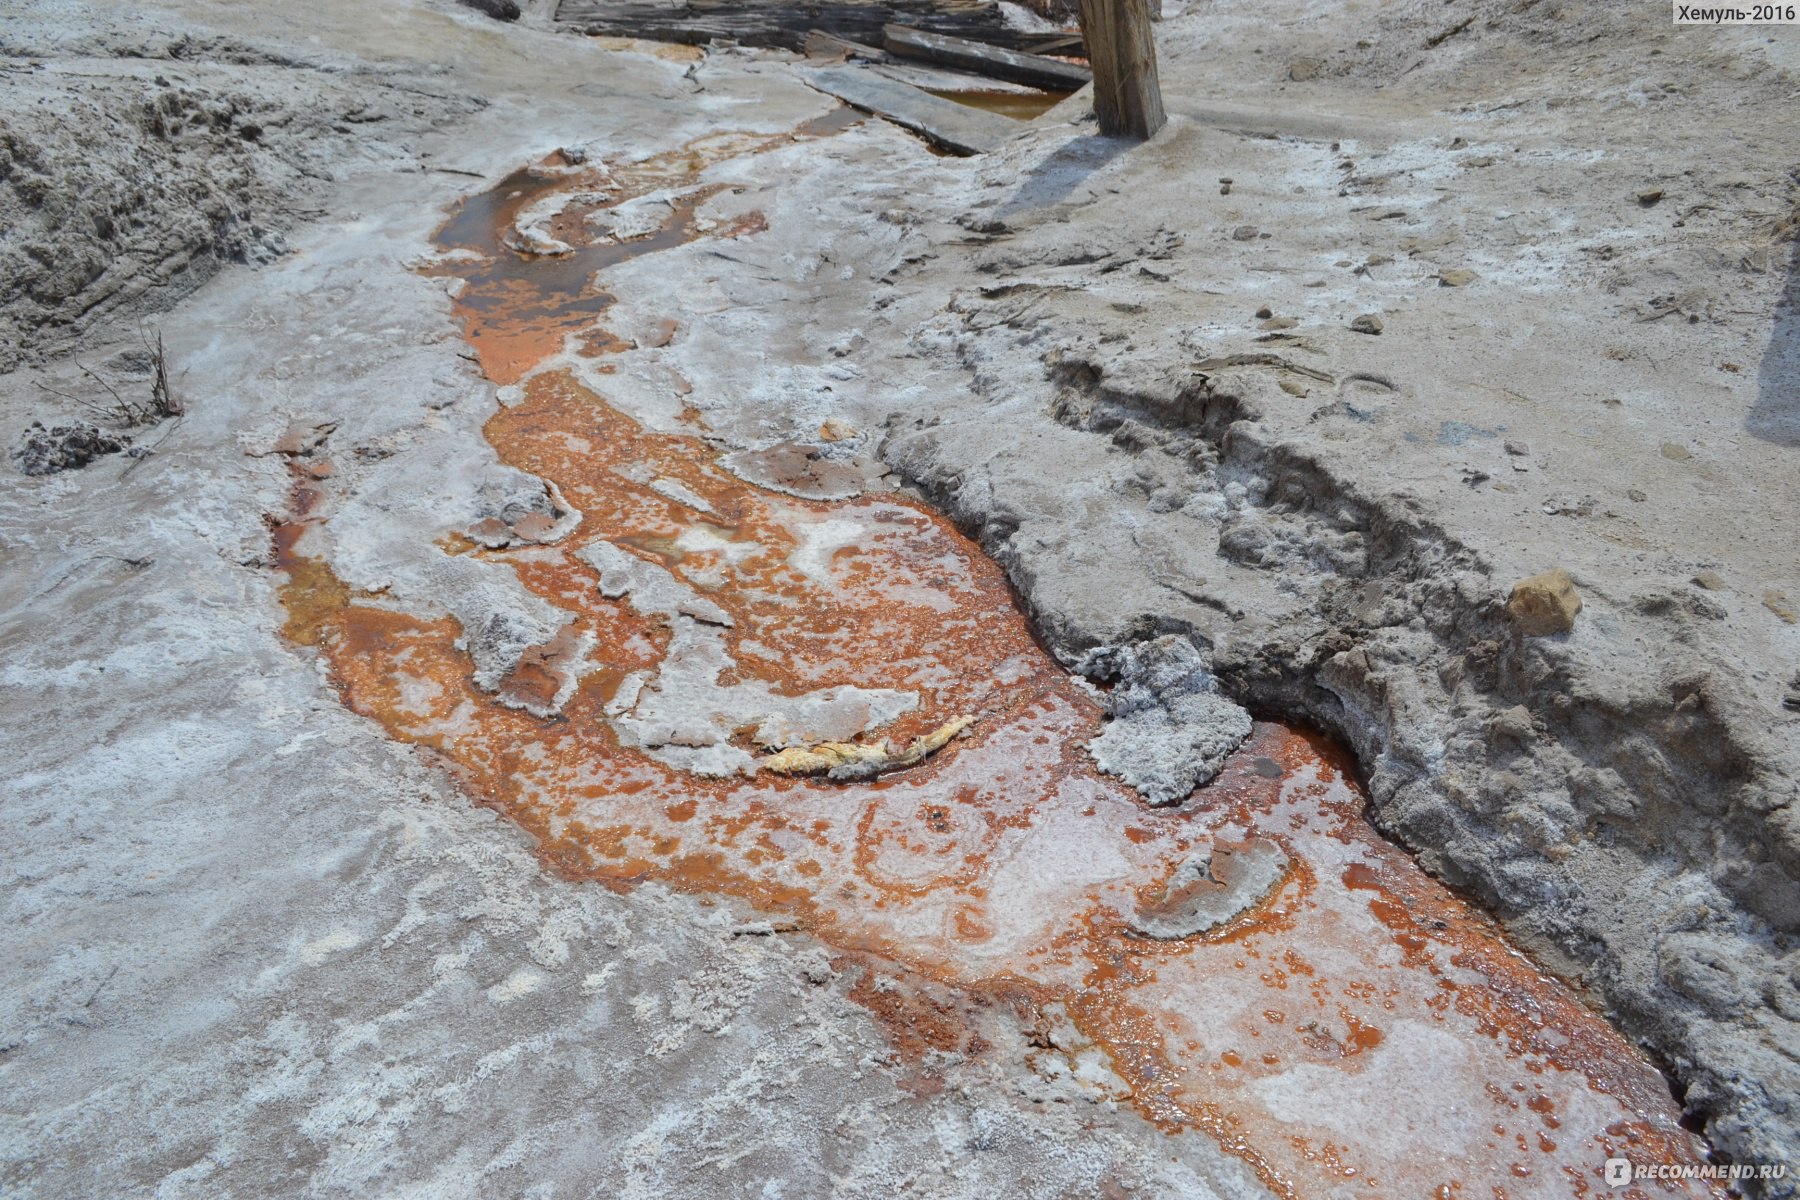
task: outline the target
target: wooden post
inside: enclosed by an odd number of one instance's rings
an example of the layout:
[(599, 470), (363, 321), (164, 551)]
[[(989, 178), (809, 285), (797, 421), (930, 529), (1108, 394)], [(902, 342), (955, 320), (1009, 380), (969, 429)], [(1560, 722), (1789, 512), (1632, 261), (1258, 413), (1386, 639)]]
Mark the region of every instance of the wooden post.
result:
[(1101, 132), (1109, 136), (1124, 135), (1147, 140), (1167, 121), (1160, 93), (1148, 0), (1079, 0), (1079, 19), (1094, 77), (1094, 102)]

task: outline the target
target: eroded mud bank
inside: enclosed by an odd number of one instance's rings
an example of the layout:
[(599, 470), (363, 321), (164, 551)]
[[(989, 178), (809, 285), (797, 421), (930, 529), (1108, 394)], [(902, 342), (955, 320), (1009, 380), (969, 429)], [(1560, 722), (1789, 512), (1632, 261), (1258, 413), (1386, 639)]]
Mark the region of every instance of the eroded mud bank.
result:
[[(828, 944), (858, 976), (849, 994), (888, 1028), (909, 1090), (936, 1091), (948, 1063), (993, 1052), (992, 1022), (1026, 1030), (1024, 1064), (1059, 1098), (1134, 1105), (1165, 1130), (1200, 1129), (1243, 1160), (1273, 1194), (1568, 1195), (1597, 1189), (1602, 1161), (1618, 1151), (1656, 1162), (1698, 1160), (1659, 1075), (1633, 1048), (1367, 824), (1364, 797), (1340, 753), (1297, 731), (1260, 723), (1214, 783), (1160, 810), (1097, 769), (1085, 746), (1101, 725), (1103, 696), (1068, 676), (1035, 641), (999, 568), (937, 514), (889, 488), (876, 467), (806, 451), (721, 458), (694, 412), (691, 433), (654, 432), (604, 398), (610, 355), (628, 343), (603, 324), (610, 299), (596, 269), (693, 240), (755, 238), (760, 216), (718, 224), (698, 217), (707, 166), (776, 141), (725, 135), (635, 165), (558, 159), (523, 170), (464, 206), (439, 235), (467, 339), (505, 399), (484, 433), (505, 464), (543, 481), (543, 493), (442, 540), (440, 552), (502, 566), (567, 621), (485, 681), (476, 648), (509, 642), (456, 618), (350, 589), (329, 566), (338, 490), (326, 441), (295, 457), (295, 511), (275, 532), (292, 639), (318, 645), (346, 702), (397, 738), (441, 755), (471, 796), (526, 827), (557, 871), (623, 888), (647, 881), (750, 904), (763, 915), (746, 934), (798, 931)], [(790, 779), (755, 769), (764, 756), (828, 741), (907, 743), (966, 717), (974, 723), (921, 765), (874, 780)]]

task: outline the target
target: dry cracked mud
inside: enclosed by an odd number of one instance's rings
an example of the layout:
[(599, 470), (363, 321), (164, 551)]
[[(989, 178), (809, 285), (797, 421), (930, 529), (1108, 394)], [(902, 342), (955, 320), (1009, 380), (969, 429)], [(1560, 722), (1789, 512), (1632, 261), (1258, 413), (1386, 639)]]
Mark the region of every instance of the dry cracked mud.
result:
[[(69, 423), (98, 375), (130, 387), (145, 313), (163, 328), (186, 411), (133, 441), (147, 453), (11, 483), (0, 498), (10, 824), (0, 1180), (21, 1194), (1556, 1196), (1604, 1193), (1603, 1161), (1789, 1163), (1797, 1140), (1794, 672), (1794, 331), (1795, 132), (1769, 110), (1794, 87), (1795, 42), (1582, 5), (1191, 6), (1158, 26), (1172, 126), (1141, 148), (1100, 140), (1078, 105), (1057, 109), (991, 157), (953, 161), (804, 87), (785, 54), (592, 42), (552, 31), (540, 5), (509, 28), (450, 5), (322, 3), (304, 15), (171, 4), (19, 10), (2, 65), (29, 83), (3, 111), (41, 149), (82, 132), (35, 101), (48, 77), (128, 113), (156, 89), (230, 86), (249, 99), (182, 127), (254, 145), (240, 180), (180, 192), (234, 196), (287, 238), (254, 255), (153, 193), (139, 254), (175, 266), (137, 290), (138, 266), (22, 280), (18, 369), (0, 378), (8, 418)], [(344, 81), (416, 97), (391, 126), (298, 126), (292, 144), (234, 133), (234, 111), (326, 112)], [(1570, 632), (1526, 637), (1506, 611), (1512, 582), (1560, 565), (1583, 599)], [(864, 768), (794, 778), (769, 768), (829, 746)], [(242, 154), (205, 142), (177, 155), (201, 177)], [(1616, 1194), (1709, 1191), (1670, 1179)], [(332, 180), (283, 177), (300, 154)]]

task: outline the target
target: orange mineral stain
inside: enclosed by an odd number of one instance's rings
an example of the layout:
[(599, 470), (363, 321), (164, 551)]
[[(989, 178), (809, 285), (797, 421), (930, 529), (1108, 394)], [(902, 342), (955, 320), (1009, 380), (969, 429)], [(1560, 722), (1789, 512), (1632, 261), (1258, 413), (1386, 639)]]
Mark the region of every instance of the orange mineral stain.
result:
[[(527, 653), (496, 695), (477, 688), (456, 621), (362, 603), (298, 543), (309, 514), (275, 528), (289, 638), (319, 648), (346, 703), (398, 739), (436, 750), (470, 795), (533, 834), (544, 862), (564, 875), (625, 889), (646, 881), (780, 915), (836, 949), (853, 998), (887, 1031), (915, 1095), (942, 1089), (942, 1056), (992, 1053), (977, 1026), (1003, 1017), (1039, 1031), (1066, 1020), (1105, 1057), (1137, 1108), (1160, 1128), (1204, 1130), (1282, 1196), (1461, 1195), (1477, 1185), (1510, 1195), (1577, 1195), (1598, 1188), (1605, 1157), (1692, 1163), (1701, 1154), (1653, 1067), (1571, 993), (1511, 950), (1500, 931), (1377, 835), (1343, 753), (1311, 734), (1264, 722), (1216, 780), (1179, 805), (1155, 810), (1096, 769), (1082, 748), (1101, 720), (1096, 703), (1037, 645), (1001, 571), (940, 515), (905, 497), (870, 494), (828, 504), (761, 489), (730, 473), (700, 436), (651, 432), (551, 361), (567, 351), (632, 353), (601, 324), (610, 301), (593, 275), (607, 265), (704, 237), (752, 236), (760, 221), (705, 221), (717, 181), (683, 194), (660, 229), (624, 242), (601, 239), (590, 217), (627, 198), (678, 185), (784, 139), (718, 135), (648, 162), (614, 168), (546, 162), (463, 204), (438, 236), (442, 248), (468, 251), (434, 269), (466, 280), (456, 309), (488, 375), (523, 388), (484, 428), (502, 461), (548, 480), (583, 517), (561, 540), (488, 549), (446, 530), (440, 548), (510, 564), (524, 586), (569, 615), (564, 635)], [(631, 595), (606, 595), (588, 552), (601, 544), (654, 567), (715, 607), (704, 628), (729, 661), (720, 686), (759, 682), (788, 697), (835, 689), (892, 689), (913, 699), (874, 735), (902, 744), (964, 714), (975, 724), (921, 764), (860, 782), (752, 773), (703, 778), (620, 738), (622, 706), (652, 691), (677, 648), (676, 619), (634, 609)], [(1132, 932), (1149, 904), (1164, 916), (1221, 885), (1171, 887), (1179, 866), (1202, 849), (1230, 856), (1273, 842), (1288, 864), (1269, 892), (1205, 934), (1158, 941)], [(569, 254), (511, 249), (508, 230), (530, 208)], [(729, 730), (729, 747), (760, 754), (756, 729)], [(1701, 1183), (1666, 1181), (1668, 1194), (1706, 1194)], [(1033, 1035), (1034, 1058), (1058, 1052), (1048, 1035)], [(309, 477), (307, 490), (347, 486)]]

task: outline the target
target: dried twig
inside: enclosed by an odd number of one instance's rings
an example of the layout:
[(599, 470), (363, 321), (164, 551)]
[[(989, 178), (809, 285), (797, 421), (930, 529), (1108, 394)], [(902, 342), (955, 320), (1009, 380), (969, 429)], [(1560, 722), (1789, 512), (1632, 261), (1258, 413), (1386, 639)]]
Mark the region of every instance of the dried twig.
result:
[(98, 383), (110, 393), (115, 401), (116, 411), (122, 414), (131, 414), (136, 412), (136, 408), (125, 400), (111, 384), (92, 370), (76, 361), (77, 367), (84, 375)]
[(1425, 48), (1432, 49), (1467, 29), (1473, 24), (1476, 17), (1472, 16), (1456, 24), (1446, 28), (1427, 38), (1424, 44)]
[(161, 330), (158, 329), (153, 349), (140, 326), (140, 336), (151, 355), (153, 367), (152, 396), (152, 408), (160, 418), (183, 415), (184, 407), (173, 394), (170, 386), (167, 368), (167, 359)]

